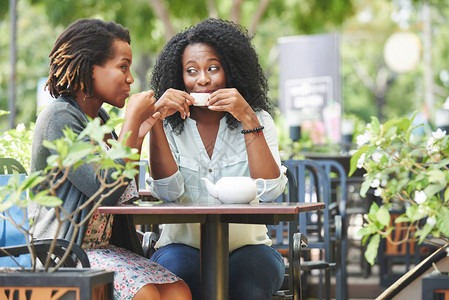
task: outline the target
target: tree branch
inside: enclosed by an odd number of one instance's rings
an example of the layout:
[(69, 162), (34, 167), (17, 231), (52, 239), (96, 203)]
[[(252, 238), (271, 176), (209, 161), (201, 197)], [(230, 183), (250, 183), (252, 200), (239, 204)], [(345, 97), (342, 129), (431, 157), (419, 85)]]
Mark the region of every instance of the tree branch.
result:
[(373, 80), (369, 75), (366, 70), (366, 69), (363, 68), (359, 62), (354, 60), (355, 61), (351, 61), (351, 65), (353, 68), (356, 74), (363, 83), (370, 91), (374, 93), (376, 89), (375, 84)]
[(169, 14), (167, 9), (165, 5), (162, 0), (150, 0), (150, 5), (158, 19), (161, 20), (164, 26), (165, 30), (165, 40), (168, 41), (175, 34), (175, 30), (171, 22)]
[(270, 2), (270, 0), (262, 0), (258, 7), (258, 8), (255, 14), (249, 27), (249, 34), (252, 35), (254, 34), (263, 15), (267, 9), (268, 6)]
[(233, 0), (233, 2), (231, 10), (231, 15), (230, 17), (231, 21), (232, 21), (237, 24), (240, 24), (241, 11), (241, 7), (243, 0)]
[(216, 7), (216, 3), (215, 0), (207, 0), (207, 8), (209, 13), (209, 17), (216, 18), (218, 18), (218, 12)]

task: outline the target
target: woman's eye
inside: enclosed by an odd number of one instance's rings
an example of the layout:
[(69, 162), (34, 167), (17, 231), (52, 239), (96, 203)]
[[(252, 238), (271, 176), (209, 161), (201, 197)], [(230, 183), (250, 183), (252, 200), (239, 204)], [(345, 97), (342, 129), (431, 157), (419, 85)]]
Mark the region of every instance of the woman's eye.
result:
[(121, 67), (124, 71), (128, 70), (128, 66), (126, 65), (122, 65)]
[(188, 68), (186, 72), (189, 74), (191, 74), (196, 73), (196, 69), (194, 68)]
[(210, 66), (209, 69), (211, 71), (215, 71), (219, 69), (219, 67), (217, 66)]

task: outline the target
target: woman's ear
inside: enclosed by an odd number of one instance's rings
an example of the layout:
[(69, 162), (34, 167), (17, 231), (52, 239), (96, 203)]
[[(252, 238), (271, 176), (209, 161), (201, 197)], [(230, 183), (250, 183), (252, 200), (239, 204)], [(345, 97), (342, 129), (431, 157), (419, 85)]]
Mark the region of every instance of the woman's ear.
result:
[(92, 80), (94, 80), (95, 79), (96, 67), (94, 64), (92, 67), (91, 74)]

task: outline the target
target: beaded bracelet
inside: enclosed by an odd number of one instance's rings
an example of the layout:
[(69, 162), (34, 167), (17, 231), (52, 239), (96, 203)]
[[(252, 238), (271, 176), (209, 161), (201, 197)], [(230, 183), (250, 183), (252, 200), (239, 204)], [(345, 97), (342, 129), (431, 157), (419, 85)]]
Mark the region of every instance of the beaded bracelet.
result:
[(244, 134), (255, 132), (259, 135), (263, 134), (262, 133), (263, 128), (264, 130), (264, 126), (259, 126), (261, 127), (257, 127), (253, 129), (246, 130), (242, 130), (241, 133)]

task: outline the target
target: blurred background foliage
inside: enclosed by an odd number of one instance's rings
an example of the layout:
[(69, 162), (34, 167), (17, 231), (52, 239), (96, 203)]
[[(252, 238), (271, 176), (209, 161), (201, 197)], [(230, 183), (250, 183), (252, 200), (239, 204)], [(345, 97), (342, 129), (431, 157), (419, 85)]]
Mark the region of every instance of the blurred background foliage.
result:
[[(17, 111), (16, 124), (34, 122), (36, 115), (36, 86), (38, 78), (48, 76), (48, 55), (56, 38), (65, 27), (77, 19), (94, 17), (116, 21), (129, 28), (131, 33), (134, 58), (132, 69), (137, 81), (132, 87), (134, 92), (147, 89), (150, 72), (158, 53), (168, 38), (177, 32), (209, 16), (219, 17), (232, 20), (242, 24), (254, 35), (254, 43), (269, 82), (271, 98), (275, 106), (278, 100), (279, 73), (277, 39), (283, 36), (339, 32), (341, 37), (341, 69), (343, 89), (343, 105), (345, 115), (358, 117), (362, 122), (369, 121), (371, 115), (382, 120), (410, 114), (414, 111), (422, 111), (424, 102), (423, 65), (422, 61), (413, 71), (397, 75), (386, 66), (383, 56), (383, 48), (387, 39), (392, 33), (404, 30), (413, 31), (421, 40), (423, 32), (422, 0), (232, 0), (132, 0), (17, 0), (17, 54), (16, 101)], [(445, 0), (426, 0), (431, 5), (432, 29), (433, 76), (435, 88), (435, 106), (440, 107), (448, 96), (449, 78), (449, 39), (449, 27), (445, 25), (449, 16), (449, 6)], [(10, 16), (8, 12), (8, 0), (0, 2), (0, 102), (0, 109), (8, 111), (8, 82), (10, 74), (9, 52), (10, 36)], [(7, 121), (4, 117), (0, 122), (0, 130), (8, 129)], [(280, 114), (277, 119), (282, 120)]]

